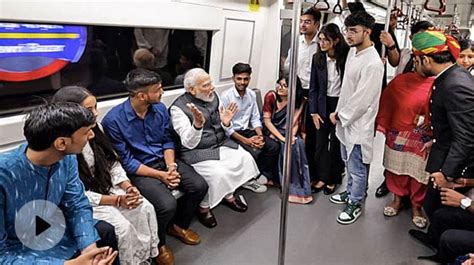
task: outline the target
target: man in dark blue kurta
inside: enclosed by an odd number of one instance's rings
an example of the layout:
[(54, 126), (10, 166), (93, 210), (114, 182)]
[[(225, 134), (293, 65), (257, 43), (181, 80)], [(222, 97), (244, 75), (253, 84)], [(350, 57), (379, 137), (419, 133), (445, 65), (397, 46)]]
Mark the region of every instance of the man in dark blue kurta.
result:
[[(73, 154), (80, 153), (87, 140), (95, 136), (91, 130), (96, 121), (93, 114), (88, 110), (76, 104), (70, 103), (44, 105), (31, 112), (25, 122), (24, 133), (28, 144), (24, 144), (12, 151), (0, 156), (0, 264), (77, 264), (89, 262), (98, 254), (102, 255), (108, 248), (98, 249), (95, 242), (99, 240), (92, 217), (92, 209), (84, 193), (84, 187), (78, 176), (78, 167), (76, 158)], [(22, 243), (19, 238), (21, 233), (15, 225), (15, 218), (22, 207), (26, 204), (36, 200), (45, 200), (57, 206), (63, 212), (66, 224), (65, 233), (60, 242), (51, 248), (44, 250), (31, 249)], [(83, 253), (77, 259), (66, 261), (75, 255), (79, 250)], [(109, 252), (108, 258), (113, 260), (116, 255)], [(19, 216), (18, 218), (30, 218)]]

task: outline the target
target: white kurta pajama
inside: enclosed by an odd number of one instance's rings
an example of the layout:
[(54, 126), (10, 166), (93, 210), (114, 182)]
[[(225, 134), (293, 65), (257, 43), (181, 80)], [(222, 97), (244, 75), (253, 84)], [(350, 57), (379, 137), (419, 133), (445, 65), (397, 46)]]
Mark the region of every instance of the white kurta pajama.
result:
[(374, 132), (375, 128), (374, 125), (379, 106), (384, 68), (379, 55), (373, 45), (357, 53), (355, 48), (351, 48), (348, 55), (346, 63), (346, 68), (336, 111), (340, 121), (336, 125), (336, 134), (341, 143), (345, 146), (347, 153), (348, 158), (353, 150), (354, 145), (361, 145), (362, 159), (364, 164), (368, 164), (372, 161), (373, 151)]
[[(205, 179), (209, 186), (208, 193), (200, 206), (206, 205), (212, 208), (218, 205), (224, 197), (232, 193), (243, 184), (259, 175), (259, 171), (255, 161), (249, 153), (239, 145), (238, 149), (234, 149), (226, 146), (219, 147), (220, 160), (207, 160), (190, 165)], [(182, 145), (189, 149), (195, 148), (201, 140), (202, 130), (196, 130), (192, 125), (189, 119), (181, 109), (173, 105), (170, 110), (173, 127), (180, 137)]]
[[(143, 203), (135, 209), (129, 209), (119, 208), (109, 205), (99, 205), (102, 195), (98, 193), (90, 191), (86, 191), (86, 195), (93, 207), (93, 217), (96, 219), (106, 221), (115, 227), (115, 231), (118, 238), (119, 257), (121, 264), (131, 265), (140, 264), (149, 264), (149, 258), (158, 256), (158, 229), (155, 210), (151, 203), (143, 197)], [(129, 180), (122, 166), (117, 161), (111, 169), (112, 185), (108, 195), (126, 195), (125, 191), (119, 187), (119, 184)], [(88, 142), (82, 152), (85, 160), (92, 172), (95, 164), (94, 154)]]

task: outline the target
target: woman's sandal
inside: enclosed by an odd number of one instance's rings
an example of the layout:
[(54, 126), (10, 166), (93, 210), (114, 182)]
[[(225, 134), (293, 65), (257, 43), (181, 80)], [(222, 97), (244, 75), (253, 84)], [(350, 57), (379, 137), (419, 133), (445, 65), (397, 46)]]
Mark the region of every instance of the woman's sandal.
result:
[(418, 228), (422, 229), (426, 227), (427, 225), (427, 219), (425, 217), (421, 216), (414, 216), (412, 219), (413, 224)]
[(391, 217), (398, 215), (399, 211), (402, 209), (403, 205), (399, 205), (401, 206), (397, 209), (391, 206), (385, 206), (383, 212), (384, 216)]

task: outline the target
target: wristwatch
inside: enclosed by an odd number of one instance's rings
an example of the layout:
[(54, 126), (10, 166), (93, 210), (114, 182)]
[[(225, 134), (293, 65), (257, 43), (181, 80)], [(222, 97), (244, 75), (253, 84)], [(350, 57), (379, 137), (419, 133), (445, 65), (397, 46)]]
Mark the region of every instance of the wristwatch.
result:
[(470, 198), (466, 197), (462, 199), (460, 203), (460, 207), (464, 210), (465, 210), (471, 206), (472, 202), (472, 200)]

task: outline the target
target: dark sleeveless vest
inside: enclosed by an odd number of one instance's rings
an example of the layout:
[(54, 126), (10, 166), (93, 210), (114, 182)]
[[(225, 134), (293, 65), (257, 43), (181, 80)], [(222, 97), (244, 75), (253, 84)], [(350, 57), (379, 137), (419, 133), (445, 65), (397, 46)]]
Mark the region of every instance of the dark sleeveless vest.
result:
[(225, 146), (236, 149), (238, 148), (238, 144), (226, 136), (224, 130), (221, 126), (221, 122), (219, 112), (219, 100), (217, 96), (215, 96), (213, 102), (206, 102), (201, 100), (186, 92), (175, 100), (172, 106), (175, 106), (181, 109), (189, 119), (192, 124), (193, 118), (191, 110), (185, 105), (192, 102), (203, 114), (205, 121), (200, 142), (194, 149), (189, 149), (181, 145), (180, 146), (178, 152), (180, 158), (185, 162), (189, 164), (192, 164), (208, 160), (220, 160), (219, 149), (220, 146)]

